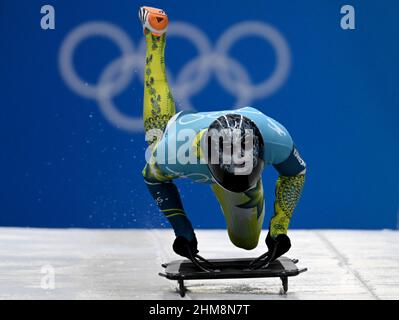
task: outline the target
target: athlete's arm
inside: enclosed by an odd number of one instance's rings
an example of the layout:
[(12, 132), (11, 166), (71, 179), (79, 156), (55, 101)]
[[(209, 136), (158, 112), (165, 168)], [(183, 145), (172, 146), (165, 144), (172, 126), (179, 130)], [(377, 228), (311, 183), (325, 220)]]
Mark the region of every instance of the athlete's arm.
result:
[(269, 232), (272, 239), (276, 239), (279, 234), (287, 234), (289, 224), (296, 206), (300, 198), (305, 179), (306, 169), (306, 165), (300, 156), (298, 151), (294, 145), (292, 150), (288, 157), (283, 162), (273, 165), (280, 175), (276, 183), (275, 192), (274, 215), (270, 222)]
[(173, 247), (176, 253), (185, 256), (184, 248), (180, 248), (180, 246), (184, 247), (185, 244), (188, 244), (194, 253), (197, 253), (197, 242), (192, 225), (185, 213), (178, 189), (170, 177), (163, 176), (155, 162), (150, 161), (146, 165), (142, 172), (144, 179), (149, 191), (159, 208), (164, 214), (173, 228), (175, 234), (178, 240), (175, 243)]

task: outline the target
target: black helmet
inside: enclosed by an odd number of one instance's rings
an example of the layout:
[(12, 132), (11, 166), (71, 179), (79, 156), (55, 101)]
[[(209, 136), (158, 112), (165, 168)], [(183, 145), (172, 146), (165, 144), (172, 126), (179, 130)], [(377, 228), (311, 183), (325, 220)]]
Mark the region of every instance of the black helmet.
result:
[(261, 133), (253, 121), (243, 115), (235, 114), (227, 114), (218, 118), (209, 126), (207, 134), (207, 164), (212, 175), (215, 181), (226, 190), (233, 192), (245, 192), (256, 184), (259, 180), (264, 167), (263, 152), (264, 143)]

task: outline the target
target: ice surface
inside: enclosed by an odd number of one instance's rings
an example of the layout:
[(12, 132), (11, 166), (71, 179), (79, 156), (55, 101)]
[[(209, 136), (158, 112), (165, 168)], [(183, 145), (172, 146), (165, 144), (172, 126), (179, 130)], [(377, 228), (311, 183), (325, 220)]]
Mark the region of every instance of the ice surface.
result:
[[(177, 282), (157, 276), (162, 270), (161, 263), (180, 258), (174, 254), (171, 247), (174, 237), (172, 230), (100, 230), (0, 228), (0, 299), (181, 299), (177, 292)], [(280, 294), (281, 284), (279, 278), (255, 279), (185, 281), (189, 291), (184, 299), (399, 299), (399, 231), (307, 230), (294, 230), (289, 233), (293, 246), (287, 256), (299, 259), (298, 268), (307, 267), (309, 271), (289, 279), (289, 291), (287, 295)], [(197, 230), (200, 254), (207, 258), (256, 257), (266, 250), (263, 240), (266, 235), (265, 231), (257, 248), (251, 251), (242, 250), (231, 244), (225, 230)], [(54, 289), (42, 289), (44, 279), (48, 279), (49, 275), (43, 267), (47, 265), (54, 268)]]

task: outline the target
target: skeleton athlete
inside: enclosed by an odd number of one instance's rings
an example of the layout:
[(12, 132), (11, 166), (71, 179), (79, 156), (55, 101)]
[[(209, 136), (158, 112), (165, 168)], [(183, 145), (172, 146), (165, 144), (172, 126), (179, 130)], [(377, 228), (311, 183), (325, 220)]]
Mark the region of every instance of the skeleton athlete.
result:
[(151, 146), (151, 153), (143, 172), (144, 179), (149, 191), (160, 209), (173, 227), (176, 237), (172, 247), (176, 253), (192, 260), (198, 257), (197, 239), (192, 225), (183, 207), (178, 190), (172, 180), (185, 176), (197, 182), (210, 185), (221, 206), (226, 222), (230, 240), (237, 247), (249, 250), (257, 246), (265, 215), (264, 196), (261, 176), (264, 168), (272, 164), (279, 174), (275, 189), (274, 213), (270, 221), (266, 242), (268, 252), (257, 260), (258, 267), (263, 267), (289, 250), (291, 245), (287, 232), (292, 215), (301, 194), (305, 179), (306, 167), (289, 133), (281, 124), (254, 108), (248, 106), (233, 110), (194, 113), (184, 112), (176, 113), (174, 100), (166, 76), (164, 55), (168, 18), (163, 10), (143, 6), (139, 11), (139, 15), (146, 40), (145, 80), (143, 117), (147, 140)]

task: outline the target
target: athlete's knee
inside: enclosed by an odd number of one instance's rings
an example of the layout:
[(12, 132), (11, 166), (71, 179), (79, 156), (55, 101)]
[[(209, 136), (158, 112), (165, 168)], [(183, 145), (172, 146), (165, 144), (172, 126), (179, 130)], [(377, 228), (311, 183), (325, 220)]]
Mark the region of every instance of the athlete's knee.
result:
[(254, 249), (258, 245), (259, 239), (259, 235), (255, 235), (250, 237), (239, 237), (229, 232), (229, 237), (231, 241), (235, 246), (246, 250), (250, 250)]

